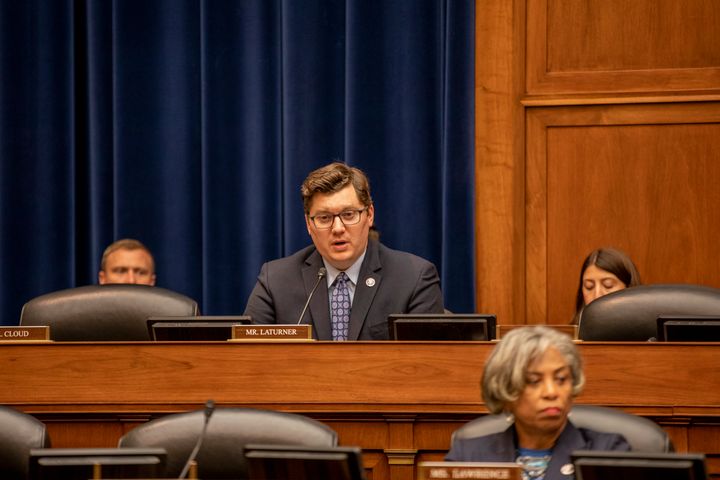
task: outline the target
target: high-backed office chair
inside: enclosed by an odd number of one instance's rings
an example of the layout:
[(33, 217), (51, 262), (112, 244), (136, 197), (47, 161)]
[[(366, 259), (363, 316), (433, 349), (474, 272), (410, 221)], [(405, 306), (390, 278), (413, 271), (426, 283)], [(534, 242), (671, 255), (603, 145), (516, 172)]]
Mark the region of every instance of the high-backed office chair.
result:
[(198, 305), (193, 299), (164, 288), (142, 285), (118, 284), (86, 286), (58, 291), (36, 297), (25, 304), (21, 312), (20, 325), (50, 325), (51, 339), (59, 341), (135, 341), (150, 340), (146, 321), (149, 316), (190, 316), (198, 314)]
[[(247, 467), (243, 453), (243, 447), (248, 444), (269, 444), (327, 447), (337, 446), (337, 434), (332, 429), (317, 421), (300, 415), (274, 411), (245, 408), (217, 408), (210, 418), (202, 446), (197, 457), (198, 477), (205, 479), (247, 478)], [(167, 450), (167, 477), (175, 478), (179, 475), (192, 451), (203, 428), (205, 412), (200, 410), (191, 412), (169, 415), (149, 422), (135, 428), (122, 437), (119, 442), (119, 447), (161, 447)]]
[[(651, 420), (610, 408), (597, 406), (583, 405), (574, 405), (569, 416), (569, 421), (579, 428), (585, 428), (606, 433), (618, 433), (623, 435), (631, 446), (633, 451), (657, 453), (674, 451), (673, 445), (665, 431)], [(467, 423), (452, 434), (452, 440), (478, 437), (501, 432), (507, 429), (509, 425), (505, 415), (499, 414), (484, 416)]]
[(4, 480), (27, 480), (29, 466), (28, 461), (30, 449), (50, 447), (50, 440), (44, 424), (30, 415), (26, 414), (5, 406), (0, 406), (0, 477)]
[(655, 337), (657, 332), (657, 316), (662, 315), (720, 315), (720, 289), (688, 284), (659, 284), (637, 286), (611, 293), (597, 299), (584, 308), (579, 323), (579, 339), (591, 341), (646, 341)]

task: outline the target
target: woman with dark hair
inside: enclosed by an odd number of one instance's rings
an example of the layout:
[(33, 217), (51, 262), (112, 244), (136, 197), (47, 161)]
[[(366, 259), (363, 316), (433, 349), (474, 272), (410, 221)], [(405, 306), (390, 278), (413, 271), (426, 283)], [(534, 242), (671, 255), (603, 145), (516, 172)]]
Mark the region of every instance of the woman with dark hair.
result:
[(586, 258), (581, 268), (579, 284), (576, 299), (576, 310), (573, 323), (578, 324), (580, 315), (584, 307), (596, 299), (606, 294), (641, 284), (640, 275), (635, 265), (629, 257), (621, 251), (614, 248), (607, 247), (594, 250)]

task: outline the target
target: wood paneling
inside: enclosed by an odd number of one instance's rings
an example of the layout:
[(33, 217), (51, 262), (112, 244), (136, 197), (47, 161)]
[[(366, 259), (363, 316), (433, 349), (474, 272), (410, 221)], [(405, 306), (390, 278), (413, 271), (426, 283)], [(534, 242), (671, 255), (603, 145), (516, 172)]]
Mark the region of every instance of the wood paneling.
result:
[(597, 246), (613, 245), (625, 251), (635, 260), (645, 283), (692, 283), (720, 286), (720, 261), (716, 253), (720, 229), (717, 214), (720, 209), (720, 163), (716, 160), (720, 148), (720, 102), (548, 108), (529, 109), (527, 125), (528, 156), (527, 161), (527, 322), (568, 323), (571, 318), (580, 265), (586, 254)]
[(630, 2), (618, 0), (528, 0), (527, 33), (528, 52), (527, 85), (529, 94), (710, 90), (718, 90), (720, 86), (720, 31), (717, 27), (720, 22), (720, 3), (713, 0), (637, 0)]
[[(720, 287), (720, 259), (713, 245), (720, 236), (719, 207), (720, 95), (720, 3), (714, 0), (528, 0), (502, 3), (498, 0), (477, 0), (476, 89), (477, 240), (477, 310), (498, 314), (499, 324), (565, 323), (571, 320), (581, 261), (590, 250), (608, 244), (625, 249), (638, 264), (645, 283), (688, 282)], [(716, 441), (720, 431), (715, 417), (706, 424), (702, 412), (693, 406), (670, 406), (654, 400), (645, 405), (626, 406), (626, 410), (653, 417), (667, 430), (679, 451), (700, 450)], [(610, 392), (626, 389), (642, 399), (652, 387), (602, 381), (599, 389)], [(623, 370), (633, 360), (605, 352), (588, 363), (603, 362)], [(655, 399), (683, 397), (683, 390), (660, 382)], [(705, 448), (712, 473), (719, 474), (720, 451)], [(597, 387), (589, 385), (585, 396)]]
[(555, 72), (697, 68), (716, 67), (720, 65), (720, 31), (717, 27), (720, 23), (720, 3), (714, 0), (688, 1), (666, 0), (637, 0), (630, 2), (623, 0), (547, 0), (547, 18), (548, 72)]
[[(414, 465), (421, 460), (441, 460), (449, 447), (451, 434), (457, 427), (485, 411), (480, 399), (479, 376), (493, 343), (351, 342), (317, 342), (309, 343), (238, 344), (210, 343), (0, 345), (0, 394), (0, 404), (10, 405), (32, 414), (48, 424), (54, 447), (111, 447), (122, 434), (138, 424), (169, 413), (201, 408), (208, 396), (214, 398), (218, 405), (267, 408), (304, 414), (326, 423), (338, 432), (341, 444), (362, 446), (369, 479), (414, 479)], [(576, 402), (612, 406), (654, 419), (669, 431), (679, 451), (702, 451), (717, 459), (720, 454), (720, 390), (708, 387), (720, 384), (720, 369), (707, 367), (716, 364), (720, 345), (631, 343), (625, 344), (580, 343), (586, 366), (587, 386)]]
[(516, 134), (523, 129), (524, 114), (520, 99), (524, 90), (524, 49), (523, 2), (509, 2), (505, 0), (484, 0), (477, 3), (476, 26), (476, 140), (475, 149), (476, 167), (475, 172), (476, 194), (476, 303), (478, 312), (496, 313), (499, 323), (523, 323), (524, 255), (523, 248), (524, 144), (523, 137)]
[(720, 93), (720, 3), (714, 0), (520, 0), (476, 0), (476, 288), (478, 311), (497, 314), (499, 324), (565, 323), (571, 319), (579, 265), (586, 253), (599, 246), (613, 244), (628, 251), (640, 266), (645, 282), (695, 282), (719, 287), (720, 264), (710, 245), (719, 234), (711, 213), (717, 210), (718, 167), (713, 161), (718, 151), (717, 111)]

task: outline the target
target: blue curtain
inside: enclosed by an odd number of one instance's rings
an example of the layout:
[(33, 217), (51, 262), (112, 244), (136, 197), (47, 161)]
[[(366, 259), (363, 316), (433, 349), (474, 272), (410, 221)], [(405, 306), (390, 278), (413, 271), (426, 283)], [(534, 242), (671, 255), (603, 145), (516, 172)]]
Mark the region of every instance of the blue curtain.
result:
[(205, 314), (241, 314), (262, 262), (291, 253), (308, 244), (298, 187), (309, 171), (337, 159), (365, 170), (370, 179), (382, 243), (426, 257), (439, 267), (447, 308), (460, 312), (474, 312), (474, 162), (473, 158), (474, 0), (0, 0), (0, 275), (0, 322), (16, 325), (22, 305), (34, 295), (95, 282), (103, 248), (120, 237), (137, 237), (155, 253), (159, 285), (198, 299)]

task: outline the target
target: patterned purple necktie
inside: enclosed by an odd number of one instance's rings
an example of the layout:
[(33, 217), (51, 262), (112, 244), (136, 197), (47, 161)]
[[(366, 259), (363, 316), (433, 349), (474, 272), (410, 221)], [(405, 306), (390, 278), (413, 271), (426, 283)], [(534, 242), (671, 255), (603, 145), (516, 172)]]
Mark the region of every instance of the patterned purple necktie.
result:
[(331, 309), (332, 339), (335, 341), (342, 341), (347, 340), (348, 336), (351, 303), (350, 302), (350, 294), (347, 285), (348, 276), (344, 272), (340, 272), (335, 281), (335, 287), (331, 296)]

